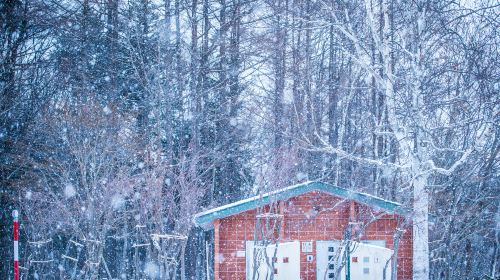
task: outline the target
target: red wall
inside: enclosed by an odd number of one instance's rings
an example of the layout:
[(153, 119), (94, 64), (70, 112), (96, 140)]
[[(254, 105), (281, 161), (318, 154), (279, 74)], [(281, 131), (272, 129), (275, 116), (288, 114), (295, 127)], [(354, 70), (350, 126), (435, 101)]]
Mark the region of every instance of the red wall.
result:
[[(348, 224), (350, 212), (350, 201), (346, 201), (321, 192), (314, 191), (290, 199), (284, 202), (284, 220), (282, 224), (282, 234), (280, 242), (293, 241), (338, 240), (342, 239), (344, 231)], [(243, 213), (215, 221), (215, 280), (222, 280), (245, 279), (245, 257), (237, 257), (236, 252), (245, 250), (245, 240), (254, 240), (255, 222), (255, 209)], [(354, 203), (353, 208), (357, 221), (365, 223), (372, 221), (365, 228), (364, 232), (359, 231), (356, 235), (360, 240), (385, 240), (388, 248), (393, 249), (393, 238), (396, 227), (399, 219), (396, 215), (389, 215), (374, 211), (366, 206)], [(399, 243), (398, 258), (398, 280), (410, 280), (412, 276), (412, 233), (411, 226), (407, 225)], [(306, 255), (311, 254), (316, 256), (314, 241), (313, 253), (301, 253), (301, 280), (316, 280), (316, 274), (315, 262), (306, 262)], [(320, 213), (315, 215), (312, 206)]]

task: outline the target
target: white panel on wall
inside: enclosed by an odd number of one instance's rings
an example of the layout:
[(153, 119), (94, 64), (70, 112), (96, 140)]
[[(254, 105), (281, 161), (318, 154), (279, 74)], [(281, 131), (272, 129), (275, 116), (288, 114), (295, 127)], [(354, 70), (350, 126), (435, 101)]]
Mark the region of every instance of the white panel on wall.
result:
[[(340, 241), (316, 241), (316, 278), (324, 280), (333, 279), (342, 279), (337, 277), (342, 274), (341, 263), (342, 256), (344, 251)], [(343, 274), (345, 275), (345, 271)]]
[[(384, 267), (386, 267), (385, 279), (391, 280), (391, 263), (390, 259), (392, 255), (393, 251), (387, 248), (375, 245), (359, 243), (353, 243), (354, 251), (351, 255), (351, 279), (384, 279)], [(352, 262), (352, 257), (357, 257), (359, 262), (355, 263)]]
[[(296, 241), (292, 242), (280, 243), (278, 245), (272, 244), (265, 248), (256, 246), (254, 246), (254, 241), (246, 241), (246, 279), (249, 280), (257, 279), (262, 280), (266, 280), (271, 279), (271, 273), (274, 273), (274, 280), (300, 280), (300, 242)], [(272, 265), (274, 260), (274, 270), (273, 272)], [(255, 278), (253, 278), (253, 273), (257, 274)]]

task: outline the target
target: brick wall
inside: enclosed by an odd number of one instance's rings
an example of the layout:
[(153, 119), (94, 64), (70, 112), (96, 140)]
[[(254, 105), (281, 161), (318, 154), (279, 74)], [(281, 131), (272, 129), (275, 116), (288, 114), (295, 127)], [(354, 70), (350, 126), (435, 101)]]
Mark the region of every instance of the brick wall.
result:
[[(353, 209), (357, 221), (364, 225), (356, 229), (354, 239), (367, 240), (385, 240), (387, 247), (393, 250), (394, 232), (400, 218), (394, 215), (388, 215), (374, 210), (369, 207), (334, 197), (330, 195), (314, 191), (290, 199), (284, 202), (284, 217), (280, 242), (294, 241), (339, 240), (343, 238), (344, 232), (349, 222), (349, 217), (353, 215)], [(215, 280), (222, 280), (245, 279), (245, 256), (237, 256), (237, 251), (245, 251), (245, 240), (254, 240), (256, 210), (252, 210), (243, 213), (215, 221), (215, 255), (216, 259), (215, 270)], [(411, 226), (407, 225), (399, 243), (398, 256), (398, 280), (410, 280), (412, 276), (412, 235)], [(316, 280), (316, 274), (315, 262), (307, 262), (306, 254), (316, 255), (315, 243), (313, 243), (313, 253), (301, 253), (301, 280)]]

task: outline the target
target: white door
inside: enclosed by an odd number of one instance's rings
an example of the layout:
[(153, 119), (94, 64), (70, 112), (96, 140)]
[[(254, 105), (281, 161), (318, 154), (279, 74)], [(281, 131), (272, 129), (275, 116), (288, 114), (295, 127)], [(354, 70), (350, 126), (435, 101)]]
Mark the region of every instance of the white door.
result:
[[(390, 271), (391, 265), (391, 258), (393, 251), (384, 247), (375, 245), (355, 242), (351, 242), (350, 251), (350, 280), (382, 280), (385, 271), (386, 280), (391, 280), (391, 275)], [(346, 280), (346, 275), (347, 263), (344, 249), (341, 245), (341, 241), (316, 241), (317, 280), (327, 280), (331, 279), (338, 280)]]
[(387, 248), (375, 245), (353, 242), (351, 251), (353, 251), (351, 254), (351, 280), (361, 279), (374, 280), (384, 280), (384, 268), (385, 270), (385, 279), (390, 280), (391, 278), (391, 258), (393, 251)]
[[(340, 241), (316, 241), (316, 280), (328, 280), (332, 279), (339, 280), (345, 279), (345, 271), (342, 269), (341, 265), (344, 255), (344, 251)], [(342, 279), (342, 273), (344, 276)]]
[(246, 250), (245, 254), (246, 258), (246, 280), (267, 280), (271, 279), (278, 280), (300, 280), (300, 242), (296, 241), (292, 242), (280, 243), (278, 245), (272, 244), (265, 248), (257, 246), (254, 246), (254, 241), (246, 241)]

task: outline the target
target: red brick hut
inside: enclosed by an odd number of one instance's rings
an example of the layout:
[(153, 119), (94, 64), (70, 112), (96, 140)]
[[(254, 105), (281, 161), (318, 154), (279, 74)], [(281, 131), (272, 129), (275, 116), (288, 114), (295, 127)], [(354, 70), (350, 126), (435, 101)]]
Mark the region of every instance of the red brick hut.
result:
[(412, 229), (411, 220), (407, 218), (409, 211), (397, 203), (381, 199), (368, 194), (352, 191), (321, 182), (307, 182), (239, 201), (203, 212), (195, 215), (194, 222), (206, 230), (214, 230), (214, 280), (245, 279), (270, 279), (270, 273), (277, 280), (349, 279), (353, 280), (374, 279), (391, 279), (395, 275), (398, 280), (412, 279)]

